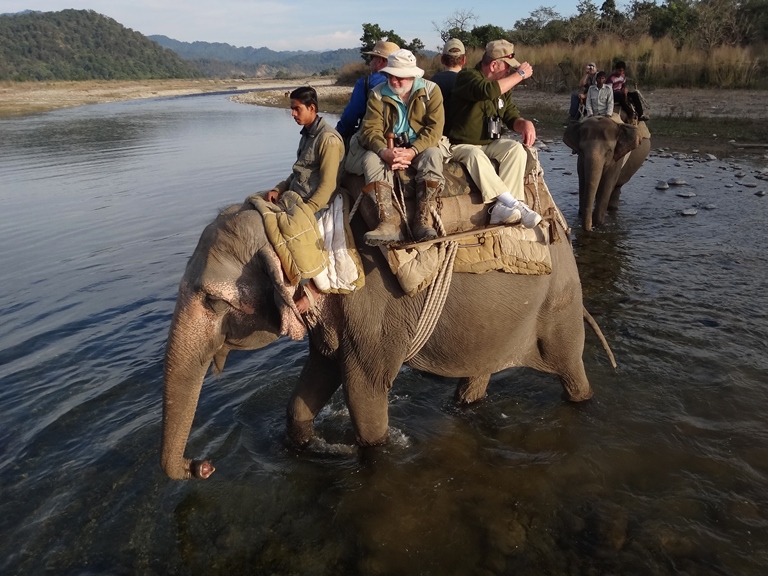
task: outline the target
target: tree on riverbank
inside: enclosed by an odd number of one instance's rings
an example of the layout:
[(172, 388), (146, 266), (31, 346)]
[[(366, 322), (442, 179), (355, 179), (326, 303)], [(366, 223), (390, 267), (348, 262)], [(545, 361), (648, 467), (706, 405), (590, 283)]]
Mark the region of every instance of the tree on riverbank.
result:
[[(531, 82), (542, 88), (567, 90), (575, 86), (585, 62), (596, 61), (599, 66), (609, 71), (616, 60), (625, 60), (629, 65), (633, 80), (644, 86), (768, 87), (768, 0), (666, 0), (660, 5), (651, 0), (633, 0), (622, 10), (614, 0), (606, 0), (599, 6), (590, 0), (580, 0), (575, 16), (563, 17), (551, 7), (539, 7), (507, 29), (489, 25), (475, 26), (477, 18), (472, 11), (456, 11), (440, 25), (434, 25), (443, 40), (453, 37), (460, 38), (467, 47), (480, 49), (487, 41), (488, 28), (492, 28), (496, 38), (504, 38), (520, 46), (525, 59), (536, 65), (537, 72)], [(480, 58), (470, 54), (470, 63)]]
[(184, 61), (172, 51), (161, 47), (141, 34), (123, 26), (114, 20), (90, 10), (70, 10), (55, 12), (31, 12), (0, 16), (0, 79), (21, 81), (30, 80), (152, 79), (200, 77), (200, 73), (195, 67)]

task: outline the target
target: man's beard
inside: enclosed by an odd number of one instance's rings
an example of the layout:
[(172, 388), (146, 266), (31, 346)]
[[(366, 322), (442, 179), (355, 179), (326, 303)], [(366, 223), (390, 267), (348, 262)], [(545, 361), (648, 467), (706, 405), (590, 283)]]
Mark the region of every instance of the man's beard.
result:
[(402, 80), (399, 87), (393, 86), (392, 81), (388, 81), (390, 89), (398, 96), (402, 99), (405, 96), (409, 95), (412, 89), (413, 85), (413, 79)]

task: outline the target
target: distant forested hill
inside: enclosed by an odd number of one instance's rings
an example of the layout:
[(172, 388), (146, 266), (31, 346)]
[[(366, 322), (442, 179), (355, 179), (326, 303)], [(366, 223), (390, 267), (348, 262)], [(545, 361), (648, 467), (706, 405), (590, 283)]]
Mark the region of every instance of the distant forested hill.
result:
[(296, 75), (317, 73), (322, 74), (337, 71), (349, 62), (361, 62), (359, 48), (341, 49), (323, 52), (303, 51), (274, 51), (265, 47), (258, 48), (248, 47), (237, 47), (224, 43), (195, 42), (191, 43), (178, 41), (161, 35), (153, 35), (148, 37), (167, 49), (171, 49), (183, 58), (192, 61), (208, 75), (212, 74), (214, 69), (225, 70), (240, 70), (248, 75), (273, 75), (277, 72), (281, 71)]
[(0, 15), (0, 80), (65, 80), (177, 78), (198, 77), (202, 74), (195, 66), (179, 57), (176, 53), (160, 46), (143, 35), (125, 27), (114, 20), (90, 10), (77, 10), (70, 9), (57, 12), (32, 12)]

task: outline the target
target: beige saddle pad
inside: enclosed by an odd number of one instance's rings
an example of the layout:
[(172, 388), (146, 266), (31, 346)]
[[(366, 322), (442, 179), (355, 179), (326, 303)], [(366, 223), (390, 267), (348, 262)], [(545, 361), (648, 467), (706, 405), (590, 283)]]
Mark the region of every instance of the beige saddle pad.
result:
[[(437, 203), (447, 240), (453, 240), (459, 243), (453, 266), (453, 272), (483, 273), (495, 270), (519, 274), (547, 274), (551, 272), (550, 244), (559, 240), (556, 222), (560, 223), (562, 229), (568, 230), (567, 223), (557, 207), (545, 183), (535, 149), (528, 149), (529, 157), (525, 186), (527, 204), (543, 216), (542, 224), (533, 229), (526, 229), (521, 225), (488, 227), (489, 206), (482, 203), (480, 192), (460, 163), (452, 161), (444, 164), (445, 189)], [(406, 294), (414, 295), (430, 285), (440, 268), (445, 251), (435, 242), (392, 246), (382, 250)], [(364, 197), (357, 208), (371, 230), (379, 223), (373, 198)], [(364, 185), (363, 176), (346, 174), (341, 184), (356, 199)], [(405, 179), (404, 184), (406, 210), (410, 221), (416, 209), (414, 182)], [(403, 236), (408, 235), (401, 215), (396, 214)]]

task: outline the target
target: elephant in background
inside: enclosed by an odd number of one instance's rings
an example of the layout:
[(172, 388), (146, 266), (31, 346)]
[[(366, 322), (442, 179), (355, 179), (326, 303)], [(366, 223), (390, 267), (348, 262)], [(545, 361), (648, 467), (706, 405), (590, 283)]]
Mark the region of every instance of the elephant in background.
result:
[(215, 470), (209, 461), (185, 459), (184, 454), (205, 375), (212, 363), (215, 374), (222, 370), (229, 350), (260, 349), (284, 335), (299, 340), (309, 333), (309, 355), (287, 409), (287, 435), (298, 446), (307, 444), (313, 435), (314, 418), (341, 385), (358, 445), (379, 445), (388, 439), (388, 393), (402, 365), (438, 375), (459, 378), (455, 400), (467, 404), (483, 397), (491, 374), (512, 367), (526, 366), (558, 375), (566, 398), (577, 403), (593, 396), (582, 361), (585, 333), (581, 286), (568, 232), (558, 226), (559, 241), (551, 246), (552, 273), (534, 276), (490, 272), (485, 274), (455, 273), (440, 318), (431, 336), (415, 356), (405, 362), (426, 296), (424, 292), (412, 298), (405, 295), (378, 248), (368, 248), (362, 241), (363, 227), (358, 217), (352, 224), (366, 274), (366, 286), (348, 295), (322, 294), (310, 312), (301, 317), (294, 302), (295, 287), (286, 282), (278, 256), (266, 237), (262, 217), (249, 202), (227, 208), (206, 227), (183, 275), (166, 346), (164, 366), (162, 468), (173, 479), (206, 478)]
[(582, 220), (584, 229), (588, 231), (594, 226), (600, 226), (604, 221), (607, 209), (613, 211), (618, 210), (621, 189), (640, 168), (648, 155), (651, 146), (649, 133), (643, 122), (637, 127), (617, 122), (606, 116), (594, 116), (582, 121), (569, 124), (564, 133), (563, 142), (578, 155), (579, 201), (579, 216)]

